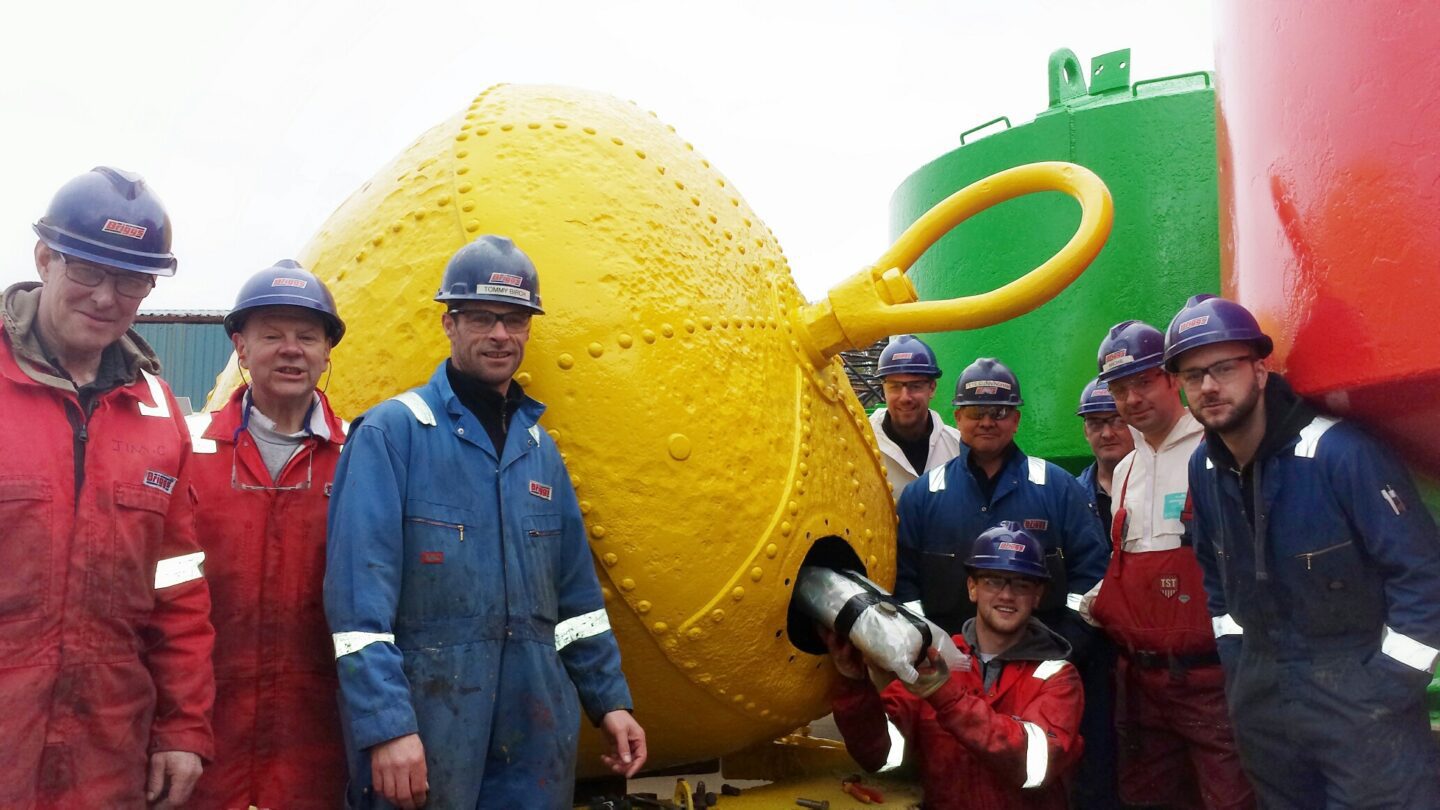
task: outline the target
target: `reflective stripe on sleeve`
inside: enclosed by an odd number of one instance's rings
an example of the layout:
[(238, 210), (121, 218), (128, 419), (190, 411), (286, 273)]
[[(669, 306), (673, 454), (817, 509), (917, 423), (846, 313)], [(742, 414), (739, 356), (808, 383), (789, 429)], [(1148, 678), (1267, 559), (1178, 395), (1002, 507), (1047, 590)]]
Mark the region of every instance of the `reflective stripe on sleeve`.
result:
[(920, 617), (925, 617), (923, 606), (921, 600), (915, 600), (908, 602), (902, 603), (902, 607)]
[(557, 624), (555, 628), (555, 643), (557, 651), (562, 650), (571, 643), (598, 635), (612, 629), (606, 612), (603, 608), (598, 610), (567, 619)]
[(376, 633), (356, 631), (334, 633), (332, 637), (337, 659), (346, 655), (358, 652), (375, 643), (394, 643), (394, 635), (390, 633)]
[(1440, 654), (1440, 650), (1420, 642), (1386, 626), (1383, 633), (1381, 651), (1393, 659), (1410, 667), (1428, 674), (1433, 674), (1437, 658)]
[(928, 488), (929, 492), (934, 493), (946, 490), (946, 483), (944, 473), (944, 465), (932, 469), (928, 475)]
[(187, 415), (184, 418), (191, 435), (193, 452), (199, 454), (214, 454), (218, 452), (217, 444), (214, 440), (203, 437), (211, 422), (213, 415), (210, 411)]
[(904, 736), (894, 724), (887, 718), (886, 723), (890, 744), (885, 763), (881, 768), (879, 772), (891, 771), (903, 764), (904, 759), (906, 742)]
[(1221, 616), (1212, 618), (1212, 628), (1217, 639), (1226, 635), (1243, 635), (1243, 627), (1236, 622), (1228, 613)]
[(438, 424), (431, 409), (421, 396), (416, 391), (407, 391), (390, 398), (402, 403), (421, 424), (434, 427)]
[(1078, 593), (1069, 593), (1066, 597), (1066, 606), (1071, 609), (1079, 612), (1085, 595)]
[(151, 406), (147, 405), (142, 402), (138, 403), (140, 415), (164, 418), (170, 418), (170, 412), (164, 390), (160, 384), (159, 378), (147, 371), (142, 370), (141, 374), (147, 385), (152, 399), (155, 405)]
[(1065, 665), (1065, 660), (1047, 660), (1038, 665), (1032, 675), (1039, 680), (1046, 680), (1063, 669)]
[(1299, 439), (1295, 448), (1295, 456), (1306, 458), (1314, 458), (1318, 448), (1318, 444), (1323, 434), (1336, 424), (1339, 420), (1321, 416), (1317, 416), (1305, 427), (1300, 430)]
[(198, 579), (203, 576), (203, 562), (206, 554), (202, 551), (171, 558), (163, 559), (157, 562), (154, 585), (154, 589), (158, 590)]
[(1028, 469), (1028, 477), (1031, 482), (1037, 485), (1045, 485), (1046, 481), (1047, 462), (1043, 459), (1032, 457), (1027, 457)]
[(1045, 733), (1037, 724), (1021, 721), (1027, 736), (1026, 771), (1026, 779), (1022, 787), (1027, 789), (1038, 787), (1044, 782), (1048, 764), (1048, 747)]

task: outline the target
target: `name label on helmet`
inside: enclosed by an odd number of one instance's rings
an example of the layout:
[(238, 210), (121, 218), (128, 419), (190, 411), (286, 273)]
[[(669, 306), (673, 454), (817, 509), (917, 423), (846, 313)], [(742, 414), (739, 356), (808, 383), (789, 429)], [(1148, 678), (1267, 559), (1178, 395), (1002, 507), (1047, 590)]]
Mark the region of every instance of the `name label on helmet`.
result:
[(896, 361), (913, 359), (914, 354), (911, 352), (903, 352), (901, 353), (895, 353), (891, 359)]
[(1131, 363), (1135, 361), (1133, 355), (1129, 354), (1127, 349), (1122, 349), (1107, 354), (1104, 361), (1103, 370), (1108, 371), (1117, 366)]
[(1025, 544), (1017, 543), (1007, 541), (1003, 541), (997, 544), (997, 545), (1000, 550), (1022, 553), (1025, 551)]
[(112, 219), (108, 219), (104, 224), (102, 228), (103, 231), (139, 240), (144, 238), (148, 228)]
[(1192, 328), (1207, 324), (1209, 319), (1209, 315), (1203, 315), (1184, 321), (1178, 326), (1177, 331), (1182, 333)]
[(977, 380), (968, 382), (964, 385), (966, 389), (974, 389), (982, 387), (992, 389), (991, 391), (981, 393), (994, 393), (994, 389), (999, 389), (1007, 391), (1012, 389), (1011, 383), (995, 380)]
[(277, 277), (271, 281), (271, 287), (282, 287), (305, 288), (309, 282), (303, 279), (283, 277)]
[(493, 272), (489, 279), (491, 283), (498, 283), (518, 287), (523, 286), (523, 279), (519, 276), (497, 272)]
[(526, 301), (530, 301), (532, 297), (531, 293), (527, 290), (513, 287), (489, 284), (483, 284), (481, 285), (476, 285), (475, 292), (478, 295), (490, 295), (517, 298)]

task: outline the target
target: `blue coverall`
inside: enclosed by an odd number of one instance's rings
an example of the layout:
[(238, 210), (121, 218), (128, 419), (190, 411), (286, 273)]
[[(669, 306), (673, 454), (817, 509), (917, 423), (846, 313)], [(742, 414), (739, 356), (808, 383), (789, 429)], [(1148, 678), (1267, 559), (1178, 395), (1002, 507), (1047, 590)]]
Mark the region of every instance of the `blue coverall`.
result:
[[(1406, 470), (1381, 446), (1352, 425), (1313, 414), (1274, 373), (1266, 389), (1267, 435), (1251, 465), (1239, 472), (1220, 438), (1209, 432), (1191, 459), (1189, 473), (1194, 509), (1194, 546), (1202, 569), (1226, 679), (1226, 691), (1241, 759), (1264, 808), (1440, 808), (1440, 759), (1422, 701), (1440, 645), (1440, 537)], [(1292, 415), (1290, 436), (1279, 435), (1282, 409)]]
[[(1058, 552), (1062, 557), (1066, 580), (1063, 604), (1067, 606), (1037, 612), (1037, 616), (1069, 641), (1081, 657), (1097, 634), (1076, 613), (1080, 597), (1103, 577), (1110, 550), (1086, 492), (1069, 473), (1044, 459), (1030, 458), (1015, 448), (1000, 472), (993, 496), (988, 501), (967, 464), (971, 448), (962, 444), (960, 456), (911, 483), (902, 492), (896, 507), (899, 515), (896, 596), (904, 603), (920, 600), (925, 613), (948, 631), (959, 632), (959, 625), (974, 612), (968, 600), (963, 566), (975, 537), (1003, 520), (1015, 521), (1042, 543), (1048, 555)], [(952, 572), (939, 590), (923, 588), (922, 571), (929, 570), (932, 584), (937, 573)]]
[(608, 712), (632, 706), (590, 554), (574, 489), (554, 442), (536, 423), (545, 408), (527, 395), (512, 416), (503, 451), (498, 454), (480, 421), (455, 397), (443, 361), (427, 384), (375, 406), (354, 424), (339, 464), (329, 518), (325, 604), (335, 643), (351, 781), (346, 799), (352, 807), (387, 807), (370, 788), (369, 747), (417, 731), (425, 748), (430, 788), (427, 808), (570, 808), (580, 708), (596, 723)]

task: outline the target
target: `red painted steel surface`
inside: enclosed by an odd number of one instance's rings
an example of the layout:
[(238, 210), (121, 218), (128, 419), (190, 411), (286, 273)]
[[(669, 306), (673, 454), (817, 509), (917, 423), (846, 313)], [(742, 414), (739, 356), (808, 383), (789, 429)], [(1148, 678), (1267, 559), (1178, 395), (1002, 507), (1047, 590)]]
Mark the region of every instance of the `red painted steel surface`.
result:
[(1217, 111), (1223, 290), (1252, 309), (1276, 341), (1276, 357), (1298, 389), (1339, 415), (1355, 417), (1388, 438), (1413, 464), (1440, 474), (1440, 48), (1440, 4), (1395, 0), (1224, 0), (1217, 13)]

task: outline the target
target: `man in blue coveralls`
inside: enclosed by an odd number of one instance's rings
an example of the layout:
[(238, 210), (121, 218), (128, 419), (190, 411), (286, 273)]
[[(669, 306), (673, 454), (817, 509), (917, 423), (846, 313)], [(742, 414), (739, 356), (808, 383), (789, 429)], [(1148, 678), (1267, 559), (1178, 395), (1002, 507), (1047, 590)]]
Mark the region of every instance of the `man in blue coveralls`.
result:
[(607, 735), (612, 751), (601, 758), (617, 775), (632, 776), (646, 760), (645, 734), (629, 711), (632, 705), (569, 476), (552, 438), (536, 424), (544, 408), (511, 379), (521, 362), (532, 316), (542, 313), (536, 268), (508, 238), (484, 235), (454, 254), (435, 299), (448, 307), (441, 320), (452, 351), (426, 384), (377, 405), (356, 421), (338, 467), (330, 512), (325, 604), (336, 652), (351, 780), (346, 799), (350, 807), (570, 808), (580, 708)]
[(1194, 505), (1194, 548), (1203, 573), (1239, 754), (1263, 808), (1440, 808), (1440, 754), (1422, 702), (1440, 653), (1440, 537), (1407, 472), (1384, 447), (1349, 423), (1320, 415), (1266, 365), (1274, 344), (1244, 306), (1212, 295), (1197, 295), (1172, 319), (1165, 341), (1164, 363), (1179, 379), (1193, 413), (1206, 431), (1189, 463), (1189, 489)]

